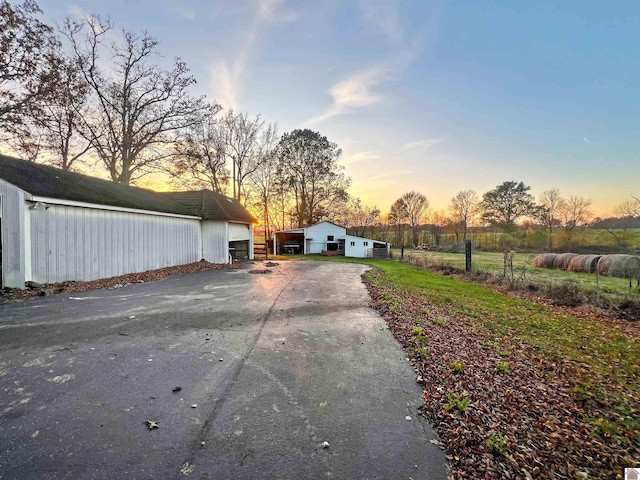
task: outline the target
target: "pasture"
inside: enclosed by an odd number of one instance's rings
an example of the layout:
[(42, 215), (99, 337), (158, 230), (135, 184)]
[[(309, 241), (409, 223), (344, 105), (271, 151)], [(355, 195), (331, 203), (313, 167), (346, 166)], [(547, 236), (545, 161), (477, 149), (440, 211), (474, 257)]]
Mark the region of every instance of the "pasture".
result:
[[(513, 259), (513, 277), (517, 280), (522, 280), (538, 285), (569, 282), (577, 284), (584, 292), (598, 292), (614, 300), (621, 300), (627, 298), (636, 298), (640, 296), (636, 291), (636, 282), (632, 283), (634, 288), (630, 291), (628, 279), (609, 277), (581, 272), (572, 272), (556, 269), (539, 268), (534, 266), (534, 261), (537, 254), (531, 253), (516, 253)], [(498, 276), (504, 273), (504, 254), (500, 252), (472, 252), (472, 270), (488, 272)], [(405, 258), (409, 255), (426, 257), (434, 264), (450, 265), (461, 269), (465, 269), (465, 254), (433, 252), (409, 249), (405, 249)], [(400, 250), (393, 250), (394, 258), (400, 258)]]

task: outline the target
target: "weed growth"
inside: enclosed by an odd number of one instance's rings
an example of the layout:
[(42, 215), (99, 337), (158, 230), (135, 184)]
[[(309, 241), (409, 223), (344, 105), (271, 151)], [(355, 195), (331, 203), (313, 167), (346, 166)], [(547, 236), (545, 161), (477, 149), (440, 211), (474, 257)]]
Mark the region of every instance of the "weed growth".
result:
[(499, 430), (497, 432), (491, 435), (487, 440), (487, 444), (489, 448), (496, 453), (503, 456), (507, 456), (507, 439)]
[(466, 413), (468, 406), (471, 402), (470, 398), (459, 394), (448, 394), (448, 401), (443, 408), (448, 411), (456, 409), (462, 413)]
[(459, 361), (454, 361), (451, 363), (451, 367), (454, 373), (458, 374), (463, 373), (464, 367), (463, 363)]
[(500, 372), (501, 372), (505, 373), (509, 371), (509, 363), (505, 361), (497, 361), (495, 365), (497, 370)]

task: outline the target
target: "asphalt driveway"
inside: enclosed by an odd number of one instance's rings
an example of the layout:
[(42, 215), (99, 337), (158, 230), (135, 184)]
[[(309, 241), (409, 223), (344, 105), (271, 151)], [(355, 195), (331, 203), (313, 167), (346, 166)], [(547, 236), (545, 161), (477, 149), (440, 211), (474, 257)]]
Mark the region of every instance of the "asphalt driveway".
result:
[[(195, 478), (204, 479), (294, 479), (317, 478), (354, 479), (445, 479), (448, 471), (444, 454), (434, 442), (437, 437), (417, 411), (422, 395), (413, 370), (382, 319), (368, 305), (368, 296), (360, 277), (367, 267), (361, 265), (318, 262), (282, 262), (268, 274), (250, 274), (248, 270), (211, 271), (171, 277), (155, 283), (130, 285), (122, 288), (62, 295), (0, 305), (0, 479), (60, 478), (79, 479), (125, 478), (130, 479)], [(159, 428), (148, 429), (147, 421), (155, 422)]]

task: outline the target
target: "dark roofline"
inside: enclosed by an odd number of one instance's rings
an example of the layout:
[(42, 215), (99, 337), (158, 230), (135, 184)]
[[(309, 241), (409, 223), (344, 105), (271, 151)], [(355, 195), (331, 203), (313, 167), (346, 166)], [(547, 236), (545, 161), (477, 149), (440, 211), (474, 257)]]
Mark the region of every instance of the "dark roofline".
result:
[(74, 172), (67, 171), (48, 165), (39, 164), (0, 154), (0, 179), (34, 196), (98, 205), (190, 216), (196, 216), (193, 212), (180, 203), (157, 192), (150, 190), (118, 183)]
[(205, 220), (217, 220), (252, 224), (258, 222), (239, 201), (210, 190), (201, 190), (199, 191), (163, 192), (160, 194), (170, 197), (195, 211), (200, 216)]

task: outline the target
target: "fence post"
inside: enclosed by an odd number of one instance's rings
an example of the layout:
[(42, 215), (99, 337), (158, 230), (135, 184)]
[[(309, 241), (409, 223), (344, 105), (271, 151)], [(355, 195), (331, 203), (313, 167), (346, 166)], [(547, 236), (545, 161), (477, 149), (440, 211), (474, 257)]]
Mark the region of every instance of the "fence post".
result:
[(401, 259), (405, 258), (404, 257), (404, 244), (402, 244), (401, 247)]
[(472, 267), (472, 257), (471, 244), (471, 240), (466, 240), (465, 243), (465, 268), (466, 272), (470, 272)]

